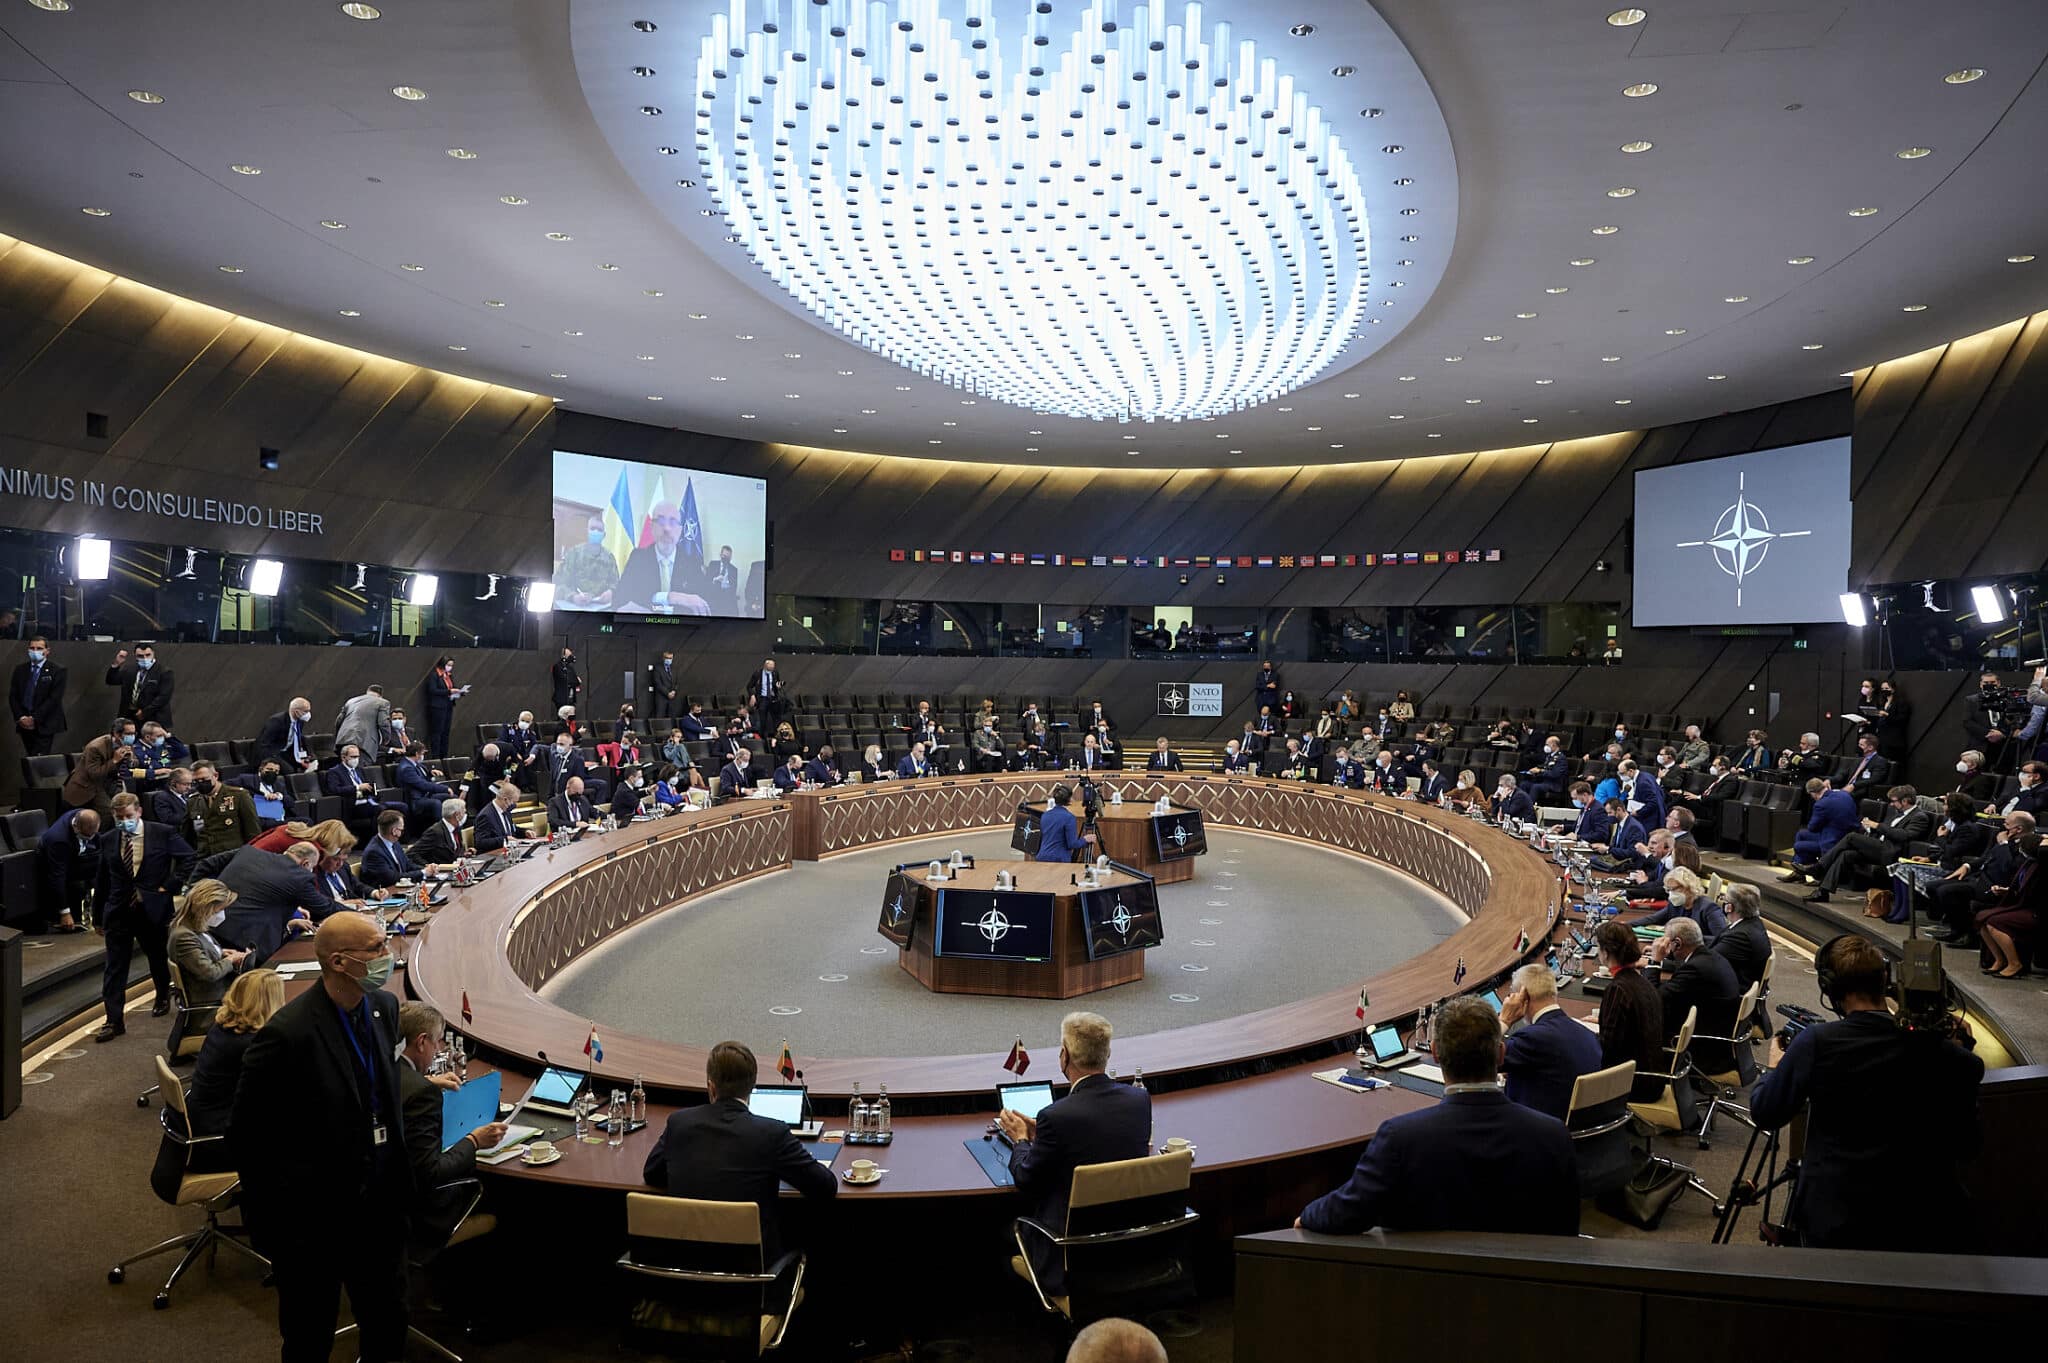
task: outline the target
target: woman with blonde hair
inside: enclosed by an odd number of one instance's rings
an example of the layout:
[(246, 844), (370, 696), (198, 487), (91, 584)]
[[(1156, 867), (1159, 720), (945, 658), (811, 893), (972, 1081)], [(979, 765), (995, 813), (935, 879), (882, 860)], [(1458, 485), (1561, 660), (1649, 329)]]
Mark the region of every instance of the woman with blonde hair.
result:
[(284, 1004), (283, 980), (274, 970), (260, 968), (244, 972), (227, 990), (196, 1063), (186, 1102), (194, 1136), (217, 1135), (225, 1130), (239, 1079), (244, 1055), (254, 1037)]
[(210, 933), (224, 921), (226, 910), (237, 900), (237, 893), (215, 878), (193, 882), (172, 922), (168, 937), (168, 955), (178, 971), (187, 1008), (202, 1008), (218, 1004), (235, 974), (239, 971), (249, 955), (247, 951), (221, 948)]
[(298, 821), (291, 821), (267, 831), (249, 844), (268, 851), (281, 852), (298, 842), (311, 842), (321, 851), (323, 859), (345, 856), (357, 846), (357, 838), (342, 820), (329, 819), (310, 826)]
[[(1639, 922), (1636, 926), (1647, 927), (1660, 925), (1680, 917), (1691, 918), (1698, 924), (1703, 935), (1709, 942), (1728, 927), (1726, 913), (1722, 905), (1710, 897), (1696, 870), (1679, 864), (1666, 872), (1662, 879), (1662, 893), (1667, 905)], [(1679, 848), (1688, 847), (1690, 843), (1680, 843)]]

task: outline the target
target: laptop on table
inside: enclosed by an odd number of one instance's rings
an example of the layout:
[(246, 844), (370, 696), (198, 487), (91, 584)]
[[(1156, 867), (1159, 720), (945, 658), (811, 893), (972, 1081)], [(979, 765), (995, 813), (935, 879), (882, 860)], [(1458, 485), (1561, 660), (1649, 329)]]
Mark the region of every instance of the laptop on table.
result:
[(780, 1122), (797, 1134), (805, 1142), (814, 1142), (822, 1133), (822, 1122), (805, 1118), (807, 1106), (807, 1087), (800, 1085), (765, 1085), (756, 1087), (748, 1097), (747, 1104), (750, 1111), (757, 1116)]
[[(996, 1092), (1000, 1108), (1015, 1112), (1023, 1117), (1035, 1119), (1044, 1108), (1054, 1101), (1052, 1081), (1030, 1081), (997, 1085)], [(1007, 1148), (1013, 1143), (998, 1127), (994, 1140)]]

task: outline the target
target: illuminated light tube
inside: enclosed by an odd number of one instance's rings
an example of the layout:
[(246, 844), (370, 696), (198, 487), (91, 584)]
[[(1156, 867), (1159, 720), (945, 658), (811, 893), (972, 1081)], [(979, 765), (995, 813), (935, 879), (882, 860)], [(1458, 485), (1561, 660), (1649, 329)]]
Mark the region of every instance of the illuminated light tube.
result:
[(729, 238), (781, 289), (845, 337), (933, 381), (1040, 412), (1115, 421), (1193, 420), (1241, 410), (1295, 390), (1327, 370), (1361, 329), (1368, 291), (1368, 220), (1351, 156), (1294, 77), (1193, 3), (1093, 1), (1052, 14), (1021, 0), (728, 0), (702, 32), (693, 92), (695, 151)]

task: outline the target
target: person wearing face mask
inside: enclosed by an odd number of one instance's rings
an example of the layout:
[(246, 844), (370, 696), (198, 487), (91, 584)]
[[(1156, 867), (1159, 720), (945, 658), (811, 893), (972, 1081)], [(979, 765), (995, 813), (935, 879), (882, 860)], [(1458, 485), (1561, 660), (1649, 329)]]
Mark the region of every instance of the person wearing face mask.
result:
[[(437, 819), (407, 849), (414, 862), (437, 864), (452, 864), (465, 856), (461, 831), (467, 812), (466, 802), (457, 796), (442, 801)], [(551, 821), (553, 827), (562, 827), (566, 825)], [(588, 809), (587, 799), (583, 808)]]
[(549, 798), (562, 793), (570, 780), (583, 778), (586, 773), (586, 765), (573, 737), (565, 732), (557, 735), (553, 746), (546, 751), (534, 768), (537, 776), (537, 783)]
[(704, 718), (702, 701), (693, 701), (677, 723), (677, 731), (685, 741), (709, 741), (714, 736), (712, 727)]
[(1997, 807), (1999, 814), (2006, 815), (2017, 811), (2027, 813), (2039, 819), (2048, 807), (2048, 764), (2038, 761), (2029, 761), (2022, 765), (2017, 775), (2018, 791)]
[[(190, 1134), (197, 1136), (225, 1136), (248, 1044), (284, 1003), (283, 978), (269, 969), (257, 968), (236, 974), (223, 985), (216, 1012), (211, 1016), (202, 1048), (193, 1068), (187, 1100)], [(222, 1140), (193, 1153), (191, 1172), (213, 1172), (234, 1167)], [(186, 1171), (181, 1147), (176, 1164), (170, 1172), (173, 1192), (178, 1175)]]
[(1690, 724), (1685, 727), (1685, 741), (1677, 748), (1678, 764), (1689, 771), (1706, 771), (1710, 765), (1711, 751), (1704, 739), (1699, 724)]
[(266, 761), (257, 772), (231, 778), (231, 783), (248, 791), (254, 804), (259, 821), (267, 831), (294, 817), (293, 803), (284, 780), (284, 767), (273, 761)]
[(1563, 751), (1563, 740), (1559, 735), (1553, 734), (1546, 737), (1540, 761), (1526, 770), (1524, 776), (1528, 792), (1534, 800), (1554, 799), (1563, 793), (1567, 784), (1570, 763)]
[(98, 908), (98, 930), (105, 939), (103, 993), (106, 1021), (94, 1039), (103, 1043), (123, 1035), (128, 973), (134, 947), (140, 943), (149, 961), (154, 989), (153, 1016), (163, 1017), (169, 1010), (171, 995), (167, 949), (174, 894), (183, 886), (196, 859), (193, 850), (169, 826), (143, 820), (138, 796), (123, 791), (110, 802), (114, 825), (99, 834), (95, 897)]
[(376, 778), (363, 764), (361, 750), (357, 744), (351, 742), (341, 746), (339, 762), (321, 773), (320, 786), (323, 793), (342, 799), (343, 805), (342, 820), (358, 840), (365, 842), (374, 835), (375, 821), (383, 806), (376, 797)]
[(1495, 819), (1510, 819), (1526, 820), (1535, 818), (1535, 806), (1529, 795), (1518, 788), (1517, 777), (1504, 773), (1498, 779), (1497, 788), (1490, 802), (1490, 812)]
[[(1070, 1085), (1066, 1095), (1041, 1109), (1035, 1119), (1007, 1109), (998, 1113), (999, 1130), (1012, 1147), (1008, 1168), (1029, 1220), (1056, 1232), (1066, 1226), (1073, 1170), (1080, 1165), (1135, 1159), (1152, 1153), (1148, 1147), (1152, 1125), (1152, 1099), (1143, 1087), (1119, 1082), (1106, 1074), (1112, 1037), (1111, 1023), (1097, 1013), (1076, 1011), (1062, 1019), (1057, 1068)], [(1041, 1290), (1051, 1296), (1065, 1294), (1063, 1255), (1039, 1236), (1026, 1234), (1024, 1244)]]
[(13, 728), (27, 756), (45, 755), (50, 752), (55, 738), (66, 731), (67, 723), (63, 705), (67, 671), (52, 660), (47, 639), (39, 635), (30, 637), (26, 660), (13, 669), (8, 690), (8, 703)]
[(71, 808), (93, 807), (105, 815), (111, 797), (122, 779), (135, 769), (134, 749), (137, 742), (137, 725), (131, 720), (120, 718), (114, 721), (109, 730), (86, 745), (61, 791), (62, 803)]
[(560, 649), (558, 658), (550, 669), (552, 704), (556, 706), (575, 705), (579, 702), (584, 683), (576, 663), (573, 649), (565, 645)]
[(147, 772), (147, 788), (153, 788), (161, 784), (171, 769), (189, 763), (192, 755), (189, 747), (173, 735), (167, 727), (158, 720), (143, 721), (136, 749), (136, 765)]
[(586, 523), (584, 540), (567, 548), (556, 568), (554, 579), (559, 599), (578, 608), (601, 610), (611, 607), (614, 592), (619, 580), (619, 563), (613, 552), (604, 546), (605, 526), (601, 515), (592, 515)]
[(512, 818), (512, 812), (521, 797), (520, 787), (508, 780), (502, 780), (490, 788), (491, 798), (486, 801), (472, 823), (471, 845), (473, 851), (480, 854), (501, 851), (509, 841), (522, 837)]
[(400, 1005), (399, 1084), (404, 1121), (407, 1155), (413, 1169), (416, 1194), (411, 1205), (415, 1215), (410, 1238), (417, 1251), (429, 1254), (443, 1247), (472, 1204), (470, 1188), (447, 1186), (474, 1177), (478, 1152), (492, 1149), (505, 1139), (507, 1124), (493, 1120), (468, 1132), (443, 1149), (442, 1130), (443, 1093), (460, 1087), (462, 1077), (452, 1073), (428, 1076), (445, 1040), (445, 1021), (440, 1011), (423, 1002), (407, 1001)]
[(1860, 870), (1875, 871), (1906, 856), (1912, 844), (1930, 838), (1935, 824), (1930, 813), (1918, 805), (1918, 791), (1910, 785), (1898, 785), (1887, 790), (1885, 815), (1879, 819), (1862, 818), (1860, 831), (1847, 833), (1818, 863), (1819, 886), (1806, 897), (1808, 902), (1825, 903), (1844, 877), (1853, 875)]
[(389, 724), (378, 739), (378, 754), (384, 762), (395, 762), (401, 758), (410, 739), (406, 711), (394, 705), (391, 709)]
[(1870, 726), (1876, 737), (1879, 751), (1897, 768), (1907, 761), (1911, 715), (1909, 702), (1889, 679), (1877, 684), (1874, 692)]
[(422, 825), (436, 818), (442, 802), (454, 796), (451, 788), (440, 779), (440, 772), (428, 767), (426, 744), (414, 740), (409, 744), (404, 758), (398, 765), (396, 775), (404, 806), (416, 823)]
[(1439, 803), (1448, 793), (1450, 787), (1448, 781), (1435, 758), (1423, 760), (1420, 766), (1420, 773), (1417, 778), (1420, 784), (1414, 792), (1414, 799), (1433, 804)]
[(470, 689), (467, 685), (457, 686), (454, 677), (454, 659), (444, 655), (437, 659), (422, 684), (425, 707), (426, 740), (431, 755), (437, 759), (447, 759), (454, 708)]
[(259, 762), (274, 763), (283, 771), (311, 771), (317, 767), (317, 760), (311, 748), (312, 705), (303, 696), (291, 699), (286, 709), (270, 716), (258, 735), (257, 752)]
[[(313, 939), (321, 983), (283, 1006), (247, 1047), (228, 1125), (228, 1144), (241, 1178), (243, 1219), (273, 1266), (283, 1358), (289, 1363), (327, 1358), (332, 1350), (340, 1293), (345, 1289), (360, 1330), (360, 1355), (367, 1359), (399, 1359), (405, 1353), (404, 1246), (413, 1189), (395, 1055), (400, 1043), (398, 1000), (387, 989), (394, 963), (379, 926), (364, 915), (343, 913), (323, 921)], [(318, 1138), (318, 1157), (308, 1158), (308, 1133)]]
[(673, 649), (664, 649), (659, 659), (647, 666), (648, 716), (674, 719), (680, 714), (679, 679), (675, 669)]
[(644, 767), (636, 766), (620, 772), (620, 778), (612, 790), (609, 809), (619, 824), (623, 825), (640, 813), (648, 793), (648, 782)]
[[(175, 766), (164, 773), (162, 785), (150, 796), (145, 808), (146, 817), (177, 830), (182, 830), (187, 810), (194, 794), (194, 778), (190, 767)], [(188, 836), (187, 843), (196, 846)]]
[(334, 913), (338, 906), (317, 872), (325, 854), (312, 842), (296, 842), (279, 854), (253, 845), (201, 860), (195, 869), (199, 878), (217, 878), (237, 895), (215, 935), (221, 943), (248, 949), (252, 964), (265, 963), (291, 932), (307, 930)]
[(405, 818), (399, 810), (387, 810), (379, 817), (376, 837), (367, 845), (360, 862), (359, 879), (366, 887), (384, 889), (406, 879), (414, 880), (443, 871), (445, 867), (438, 865), (421, 866), (413, 861), (403, 843)]
[(216, 879), (203, 879), (192, 882), (168, 932), (168, 958), (177, 965), (187, 1007), (200, 1009), (218, 1005), (234, 976), (242, 969), (250, 953), (221, 946), (211, 934), (225, 922), (227, 908), (235, 902), (235, 892)]
[(1722, 905), (1707, 894), (1705, 885), (1694, 872), (1682, 866), (1674, 866), (1664, 874), (1662, 884), (1665, 906), (1632, 925), (1642, 927), (1660, 926), (1677, 918), (1690, 918), (1700, 926), (1704, 939), (1711, 942), (1728, 928), (1728, 917)]
[(335, 745), (337, 751), (353, 742), (368, 760), (375, 761), (382, 750), (379, 739), (389, 732), (392, 709), (380, 684), (373, 684), (366, 687), (364, 692), (345, 701), (335, 718)]
[(1579, 811), (1574, 823), (1553, 825), (1552, 832), (1568, 833), (1577, 841), (1593, 844), (1604, 844), (1608, 838), (1610, 827), (1603, 804), (1594, 799), (1593, 787), (1587, 782), (1582, 780), (1572, 783), (1569, 790), (1569, 801)]
[(264, 831), (251, 794), (245, 787), (221, 781), (216, 765), (204, 758), (192, 764), (193, 797), (186, 805), (179, 832), (203, 859), (232, 851), (256, 839)]
[(154, 720), (170, 725), (175, 681), (171, 669), (161, 665), (152, 644), (142, 642), (134, 649), (134, 663), (124, 666), (130, 656), (127, 649), (119, 650), (106, 672), (105, 683), (116, 690), (118, 713), (141, 724)]

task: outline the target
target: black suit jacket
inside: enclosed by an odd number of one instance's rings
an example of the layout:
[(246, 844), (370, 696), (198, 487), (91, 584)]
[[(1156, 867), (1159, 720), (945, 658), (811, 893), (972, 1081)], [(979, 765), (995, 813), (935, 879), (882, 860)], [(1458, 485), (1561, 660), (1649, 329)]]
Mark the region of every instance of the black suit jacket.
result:
[[(1148, 1154), (1153, 1112), (1149, 1092), (1102, 1075), (1084, 1076), (1065, 1096), (1039, 1111), (1035, 1138), (1015, 1145), (1009, 1165), (1013, 1180), (1026, 1205), (1026, 1215), (1057, 1235), (1065, 1232), (1073, 1170), (1080, 1165), (1134, 1159)], [(1031, 1252), (1040, 1282), (1049, 1295), (1064, 1294), (1064, 1271), (1056, 1251), (1049, 1252), (1042, 1238), (1028, 1234), (1024, 1242)]]
[(414, 861), (423, 864), (447, 864), (457, 861), (465, 854), (461, 848), (459, 829), (451, 834), (445, 819), (437, 819), (407, 848)]
[(1690, 1053), (1696, 1068), (1707, 1074), (1724, 1074), (1736, 1069), (1732, 1046), (1724, 1041), (1705, 1040), (1709, 1036), (1727, 1037), (1734, 1035), (1736, 1005), (1743, 990), (1728, 958), (1703, 948), (1675, 966), (1667, 965), (1658, 986), (1666, 1039), (1674, 1038), (1689, 1009), (1697, 1009), (1695, 1036)]
[(1178, 772), (1184, 770), (1182, 760), (1177, 752), (1170, 750), (1163, 753), (1156, 750), (1148, 757), (1147, 770), (1162, 771), (1168, 770)]
[(1603, 1068), (1600, 1040), (1597, 1035), (1557, 1007), (1508, 1035), (1502, 1068), (1510, 1101), (1565, 1121), (1576, 1079)]
[(1889, 760), (1876, 752), (1866, 755), (1859, 755), (1845, 784), (1853, 784), (1858, 792), (1865, 793), (1875, 790), (1880, 793), (1890, 785), (1891, 765)]
[(20, 718), (33, 717), (35, 733), (52, 736), (63, 733), (68, 725), (62, 704), (67, 672), (52, 661), (46, 661), (31, 692), (29, 681), (31, 666), (27, 661), (17, 665), (11, 677), (8, 693), (10, 714), (18, 733)]
[(580, 749), (572, 746), (564, 757), (558, 745), (544, 748), (534, 767), (544, 774), (545, 782), (543, 789), (550, 795), (559, 793), (571, 777), (587, 777), (587, 767)]
[(2034, 815), (2038, 821), (2048, 817), (2048, 785), (2038, 785), (2031, 789), (2018, 791), (2005, 802), (1997, 806), (2001, 814), (2013, 812), (2024, 812)]
[(167, 929), (173, 913), (172, 897), (183, 887), (196, 859), (193, 851), (169, 824), (144, 820), (139, 836), (144, 840), (140, 869), (132, 878), (120, 860), (121, 832), (114, 826), (99, 834), (95, 897), (103, 920), (110, 924), (121, 922), (130, 912), (130, 885), (140, 897), (135, 909), (148, 923)]
[(135, 690), (136, 676), (141, 671), (132, 662), (122, 666), (108, 668), (105, 677), (106, 685), (118, 689), (117, 713), (140, 723), (153, 720), (170, 727), (172, 723), (172, 701), (174, 693), (174, 677), (172, 671), (159, 663), (143, 673), (139, 697)]
[(754, 1202), (759, 1210), (764, 1267), (772, 1264), (782, 1251), (776, 1211), (780, 1183), (786, 1182), (806, 1197), (831, 1198), (837, 1194), (837, 1182), (831, 1171), (807, 1153), (790, 1128), (782, 1123), (753, 1115), (741, 1100), (729, 1099), (672, 1112), (649, 1153), (643, 1169), (643, 1181), (673, 1196), (705, 1200)]
[[(327, 1234), (328, 1216), (308, 1214), (313, 1206), (387, 1228), (393, 1238), (403, 1238), (412, 1201), (412, 1174), (405, 1155), (403, 1106), (397, 1078), (398, 1000), (388, 991), (366, 997), (374, 1044), (365, 1058), (371, 1067), (368, 1078), (340, 1010), (323, 986), (316, 986), (288, 1002), (257, 1035), (245, 1053), (228, 1126), (229, 1150), (242, 1181), (241, 1196), (245, 1220), (261, 1246), (316, 1246)], [(387, 1140), (381, 1147), (372, 1142), (372, 1110), (381, 1114)], [(306, 1158), (308, 1133), (318, 1136), (319, 1159)]]
[(175, 830), (181, 828), (190, 799), (181, 799), (166, 787), (153, 792), (148, 798), (145, 810), (145, 818), (165, 824)]
[(681, 700), (680, 686), (673, 664), (665, 667), (660, 661), (646, 665), (647, 689), (651, 699), (657, 702), (668, 701), (670, 692), (675, 692), (677, 701)]
[(1309, 1204), (1299, 1216), (1304, 1229), (1329, 1234), (1354, 1234), (1379, 1226), (1391, 1231), (1505, 1232), (1576, 1235), (1581, 1202), (1571, 1140), (1563, 1122), (1512, 1102), (1499, 1090), (1447, 1094), (1437, 1106), (1382, 1121), (1346, 1184)]
[(239, 896), (227, 910), (225, 923), (213, 933), (218, 941), (251, 949), (254, 958), (247, 964), (252, 967), (261, 964), (283, 940), (287, 923), (300, 907), (315, 921), (323, 919), (337, 907), (316, 874), (281, 855), (249, 845), (200, 861), (195, 874), (218, 878)]
[(551, 666), (552, 702), (557, 709), (576, 704), (576, 696), (582, 685), (580, 674), (571, 660), (567, 662), (558, 660)]
[[(275, 713), (267, 719), (257, 738), (258, 766), (264, 761), (277, 761), (282, 769), (288, 773), (300, 770), (299, 762), (290, 752), (291, 720), (288, 711)], [(300, 725), (300, 743), (310, 757), (311, 720)]]
[[(350, 772), (346, 766), (338, 762), (320, 772), (319, 785), (323, 793), (339, 797), (351, 808), (361, 805), (374, 810), (379, 806), (375, 794), (378, 778), (367, 765), (360, 765), (355, 772)], [(357, 792), (358, 783), (371, 788), (365, 792)]]
[(402, 844), (392, 844), (380, 836), (372, 839), (361, 858), (359, 876), (361, 883), (372, 888), (388, 888), (401, 878), (419, 876), (422, 872)]
[(477, 1150), (467, 1135), (445, 1150), (441, 1148), (443, 1089), (424, 1076), (406, 1059), (396, 1061), (406, 1149), (414, 1190), (412, 1239), (423, 1250), (443, 1247), (472, 1199), (468, 1191), (439, 1192), (442, 1185), (475, 1176)]
[(488, 800), (472, 821), (472, 849), (478, 853), (500, 850), (509, 839), (518, 836), (518, 832), (509, 814), (501, 809), (495, 800)]
[(546, 810), (551, 830), (567, 828), (577, 823), (594, 821), (597, 817), (595, 807), (587, 793), (573, 798), (565, 793), (554, 797), (549, 801)]
[(1761, 918), (1742, 919), (1736, 917), (1712, 942), (1709, 949), (1729, 962), (1739, 987), (1744, 990), (1761, 979), (1763, 970), (1772, 953), (1768, 932)]

